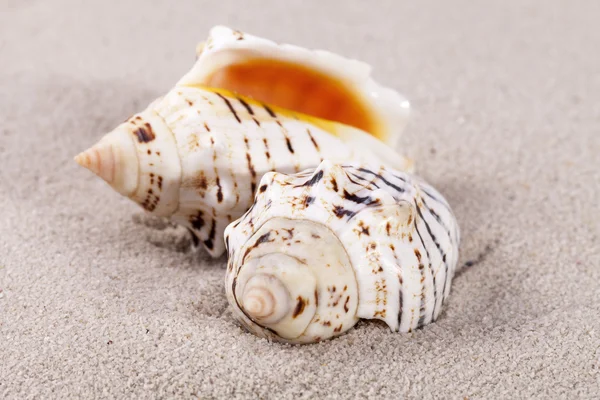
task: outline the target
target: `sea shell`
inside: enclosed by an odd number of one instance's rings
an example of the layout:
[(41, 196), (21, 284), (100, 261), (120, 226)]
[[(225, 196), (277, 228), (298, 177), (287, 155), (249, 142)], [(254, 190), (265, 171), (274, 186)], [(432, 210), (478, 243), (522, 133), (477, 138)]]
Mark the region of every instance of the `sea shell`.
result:
[[(75, 157), (76, 161), (102, 178), (121, 194), (128, 197), (153, 214), (171, 219), (188, 227), (212, 256), (219, 256), (224, 252), (223, 232), (227, 224), (239, 217), (250, 207), (257, 184), (264, 173), (271, 171), (291, 173), (315, 167), (324, 159), (342, 162), (353, 160), (393, 166), (400, 169), (410, 170), (413, 164), (372, 135), (349, 125), (277, 106), (283, 99), (297, 98), (301, 89), (307, 102), (299, 108), (303, 111), (311, 111), (309, 105), (315, 102), (330, 110), (327, 116), (334, 117), (332, 104), (322, 104), (324, 100), (317, 89), (314, 97), (306, 87), (295, 87), (292, 83), (284, 91), (279, 83), (265, 88), (265, 82), (257, 78), (257, 85), (262, 88), (260, 95), (250, 83), (232, 79), (236, 84), (229, 84), (231, 66), (258, 58), (250, 50), (284, 60), (291, 65), (319, 68), (338, 75), (337, 80), (347, 80), (349, 71), (355, 70), (354, 80), (346, 82), (348, 87), (373, 88), (377, 85), (370, 80), (363, 64), (323, 52), (314, 52), (287, 45), (279, 45), (220, 27), (215, 29), (191, 72), (169, 92), (107, 134), (95, 146)], [(402, 98), (391, 90), (379, 88), (378, 95), (397, 100)], [(248, 93), (259, 98), (259, 101), (230, 90), (252, 88)], [(246, 40), (235, 40), (236, 44), (244, 42), (243, 46), (232, 44), (231, 35), (242, 35)], [(390, 139), (394, 134), (379, 129), (378, 134)], [(406, 108), (399, 102), (397, 108), (401, 115)], [(375, 101), (366, 105), (374, 109), (379, 103)], [(260, 98), (274, 101), (275, 105), (262, 102)], [(229, 90), (204, 85), (228, 86)]]
[(261, 181), (254, 204), (244, 216), (227, 227), (225, 235), (229, 258), (226, 276), (226, 294), (235, 316), (249, 331), (259, 336), (290, 343), (310, 343), (340, 335), (352, 327), (360, 318), (384, 320), (392, 331), (408, 332), (436, 320), (449, 293), (458, 257), (459, 228), (448, 203), (436, 190), (415, 176), (391, 169), (353, 164), (341, 166), (325, 160), (315, 169), (292, 175), (268, 172)]

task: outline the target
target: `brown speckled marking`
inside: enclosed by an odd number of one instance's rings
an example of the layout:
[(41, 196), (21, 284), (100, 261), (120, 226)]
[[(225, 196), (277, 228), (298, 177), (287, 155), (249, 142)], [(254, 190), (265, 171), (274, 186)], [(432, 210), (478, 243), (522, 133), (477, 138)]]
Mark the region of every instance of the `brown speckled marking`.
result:
[(340, 332), (342, 330), (343, 324), (340, 324), (338, 327), (334, 328), (334, 332)]
[(198, 175), (197, 180), (196, 178), (195, 182), (200, 190), (200, 194), (201, 194), (203, 198), (208, 187), (208, 183), (204, 171), (201, 170)]
[(265, 154), (268, 161), (269, 159), (269, 162), (271, 157), (270, 155), (268, 142), (266, 138), (263, 138), (263, 142), (265, 147)]
[(319, 303), (319, 302), (318, 298), (319, 300), (318, 292), (316, 288), (314, 292), (315, 300), (315, 304), (317, 308)]
[(329, 321), (325, 321), (321, 324), (324, 326), (331, 326), (331, 322)]
[(419, 263), (421, 263), (421, 258), (422, 256), (419, 250), (418, 249), (414, 249), (414, 253), (417, 258)]
[(256, 190), (256, 182), (257, 174), (255, 170), (250, 152), (249, 142), (248, 138), (244, 135), (244, 141), (246, 148), (246, 157), (248, 170), (250, 171), (251, 177), (251, 192), (254, 196), (254, 194)]
[(201, 231), (205, 224), (205, 222), (203, 218), (203, 213), (201, 210), (197, 210), (199, 211), (194, 215), (190, 217), (190, 222), (193, 228), (199, 231)]
[(159, 196), (154, 194), (152, 188), (149, 188), (147, 192), (146, 198), (144, 200), (141, 204), (144, 209), (150, 212), (154, 211), (158, 204), (160, 200)]
[(233, 34), (236, 38), (236, 40), (241, 41), (239, 40), (244, 40), (244, 36), (243, 32), (237, 31), (239, 30), (235, 30), (234, 29)]
[(208, 132), (210, 132), (211, 131), (209, 126), (208, 126), (206, 122), (204, 122), (204, 126), (207, 131)]
[(307, 303), (301, 296), (298, 296), (297, 301), (297, 303), (293, 312), (293, 313), (292, 317), (295, 318), (299, 316), (304, 310)]
[(409, 214), (408, 221), (407, 219), (407, 223), (409, 226), (412, 222), (412, 214)]
[(223, 197), (222, 188), (220, 183), (220, 179), (217, 175), (216, 180), (216, 184), (218, 188), (217, 197), (218, 202), (220, 203), (223, 201)]
[(340, 219), (344, 217), (344, 216), (348, 216), (350, 220), (355, 214), (355, 213), (351, 211), (346, 209), (342, 206), (338, 205), (336, 205), (333, 210), (334, 214)]
[(345, 312), (347, 313), (349, 310), (348, 305), (349, 299), (350, 301), (350, 296), (347, 296), (346, 300), (343, 307)]
[(382, 278), (381, 280), (375, 282), (376, 298), (376, 303), (377, 305), (382, 304), (385, 306), (387, 303), (387, 285), (385, 279)]
[(354, 232), (358, 234), (359, 237), (363, 235), (370, 236), (370, 232), (369, 227), (365, 225), (363, 221), (359, 221), (358, 228), (361, 228), (359, 229), (355, 228), (354, 231)]
[(387, 221), (386, 224), (386, 231), (388, 236), (390, 236), (391, 226), (391, 225), (390, 221)]
[(331, 180), (332, 187), (334, 192), (338, 192), (338, 185), (336, 180), (335, 177), (331, 177), (331, 178), (330, 182)]
[(269, 185), (263, 184), (259, 189), (261, 193), (265, 192), (268, 186)]
[(315, 198), (308, 195), (305, 195), (303, 203), (304, 208), (307, 208), (314, 202)]
[(138, 126), (138, 127), (134, 132), (137, 138), (140, 143), (147, 143), (155, 139), (155, 136), (150, 124), (145, 122), (144, 126)]
[(186, 99), (186, 101), (189, 107), (190, 105), (190, 107), (193, 106), (193, 102), (188, 99)]

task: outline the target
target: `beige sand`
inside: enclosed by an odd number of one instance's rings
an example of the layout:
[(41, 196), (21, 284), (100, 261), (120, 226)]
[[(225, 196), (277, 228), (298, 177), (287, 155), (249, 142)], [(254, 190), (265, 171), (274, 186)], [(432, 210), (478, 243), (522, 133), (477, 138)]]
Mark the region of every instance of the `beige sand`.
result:
[[(391, 398), (598, 398), (600, 391), (600, 258), (599, 254), (600, 180), (600, 1), (562, 1), (410, 2), (274, 1), (188, 1), (174, 7), (167, 1), (79, 1), (3, 0), (0, 12), (0, 349), (0, 398), (243, 398), (361, 398), (379, 396)], [(455, 210), (463, 231), (461, 264), (474, 263), (455, 278), (450, 300), (439, 322), (411, 334), (392, 334), (381, 324), (365, 322), (341, 338), (314, 346), (290, 347), (266, 342), (242, 331), (231, 318), (223, 290), (223, 261), (183, 252), (187, 242), (180, 232), (135, 214), (141, 211), (73, 162), (72, 157), (112, 127), (168, 89), (193, 63), (195, 46), (217, 22), (281, 41), (328, 49), (373, 63), (376, 77), (405, 93), (418, 111), (402, 142), (406, 152), (417, 160), (420, 173), (446, 195)]]

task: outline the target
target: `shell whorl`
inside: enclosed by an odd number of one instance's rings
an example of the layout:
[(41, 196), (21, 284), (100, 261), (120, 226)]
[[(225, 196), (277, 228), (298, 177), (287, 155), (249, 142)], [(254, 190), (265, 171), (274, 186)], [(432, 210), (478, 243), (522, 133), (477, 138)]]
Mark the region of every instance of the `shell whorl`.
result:
[(95, 173), (109, 184), (118, 192), (130, 198), (148, 211), (160, 216), (170, 217), (179, 207), (179, 191), (181, 176), (180, 159), (173, 134), (162, 117), (153, 110), (154, 102), (143, 112), (136, 114), (107, 134), (95, 145), (74, 158), (77, 163)]
[[(416, 177), (386, 168), (372, 168), (360, 165), (339, 166), (325, 160), (315, 169), (292, 175), (270, 173), (264, 176), (252, 207), (242, 218), (227, 227), (225, 234), (229, 257), (226, 281), (228, 298), (238, 319), (251, 331), (261, 336), (297, 343), (313, 342), (335, 336), (350, 328), (359, 318), (384, 320), (394, 331), (407, 332), (432, 322), (438, 317), (444, 300), (448, 295), (458, 256), (459, 230), (448, 204), (437, 191)], [(332, 313), (333, 319), (323, 324), (322, 311), (318, 309), (299, 336), (285, 334), (285, 319), (270, 327), (247, 315), (240, 306), (236, 289), (241, 276), (253, 270), (253, 258), (275, 253), (295, 256), (309, 264), (311, 260), (317, 260), (316, 272), (297, 268), (295, 281), (285, 287), (291, 294), (305, 279), (300, 275), (303, 271), (309, 280), (315, 277), (320, 288), (330, 288), (317, 293), (314, 303), (339, 306), (350, 293), (349, 301), (356, 301), (353, 311), (345, 312), (343, 307)], [(315, 242), (284, 240), (286, 231), (293, 228), (295, 237), (311, 237), (317, 227)], [(342, 280), (339, 274), (328, 274), (331, 264), (342, 264), (347, 272)], [(336, 316), (344, 319), (341, 330), (326, 329), (337, 321)], [(332, 258), (325, 261), (319, 258), (324, 253)]]
[(356, 279), (345, 250), (333, 233), (325, 225), (305, 220), (298, 221), (285, 218), (275, 218), (266, 222), (241, 248), (237, 260), (229, 259), (229, 268), (236, 268), (236, 275), (228, 274), (227, 296), (235, 303), (235, 314), (248, 329), (259, 335), (289, 342), (311, 342), (340, 334), (351, 328), (358, 321), (355, 315), (358, 302)]

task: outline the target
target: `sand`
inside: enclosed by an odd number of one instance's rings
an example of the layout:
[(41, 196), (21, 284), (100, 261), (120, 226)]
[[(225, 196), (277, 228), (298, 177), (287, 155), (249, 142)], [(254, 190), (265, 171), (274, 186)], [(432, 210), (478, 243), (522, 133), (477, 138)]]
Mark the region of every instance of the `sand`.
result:
[[(598, 398), (600, 391), (600, 203), (600, 36), (597, 29), (600, 1), (433, 1), (411, 2), (274, 1), (216, 2), (76, 1), (4, 0), (0, 14), (0, 398), (375, 398)], [(194, 48), (214, 24), (224, 24), (282, 42), (327, 49), (372, 63), (375, 77), (405, 94), (415, 107), (414, 117), (401, 141), (402, 151), (416, 160), (419, 173), (442, 192), (452, 205), (462, 229), (461, 265), (443, 314), (435, 324), (409, 334), (394, 334), (380, 323), (362, 322), (341, 338), (301, 348), (270, 343), (245, 332), (233, 320), (223, 291), (224, 261), (186, 251), (189, 242), (183, 231), (142, 215), (140, 208), (113, 192), (105, 183), (74, 163), (72, 157), (121, 121), (170, 88), (194, 62)]]

